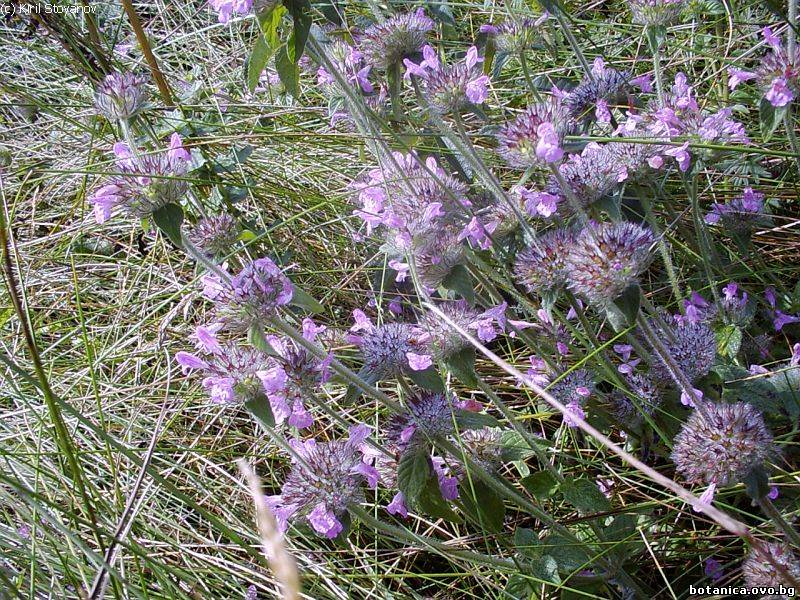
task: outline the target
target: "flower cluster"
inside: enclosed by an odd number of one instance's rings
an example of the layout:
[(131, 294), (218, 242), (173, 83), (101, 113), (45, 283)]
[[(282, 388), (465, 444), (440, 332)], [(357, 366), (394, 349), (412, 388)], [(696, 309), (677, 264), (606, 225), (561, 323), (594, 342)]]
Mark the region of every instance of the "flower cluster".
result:
[(244, 15), (249, 13), (253, 7), (253, 0), (209, 0), (209, 6), (218, 13), (218, 21), (224, 24), (230, 21), (234, 14)]
[(541, 294), (563, 288), (567, 282), (567, 254), (575, 242), (575, 236), (572, 230), (564, 228), (560, 228), (549, 231), (540, 236), (528, 247), (518, 253), (514, 267), (514, 272), (517, 280), (529, 290)]
[(119, 73), (115, 72), (106, 76), (96, 90), (95, 95), (95, 106), (100, 113), (110, 120), (127, 120), (136, 115), (143, 107), (148, 99), (148, 93), (145, 85), (147, 80), (142, 76), (132, 73)]
[(187, 191), (188, 185), (183, 178), (188, 170), (189, 153), (183, 146), (181, 137), (176, 133), (171, 136), (168, 150), (136, 157), (126, 143), (120, 142), (114, 145), (114, 153), (117, 158), (116, 165), (120, 174), (109, 178), (106, 184), (97, 190), (92, 198), (96, 221), (101, 224), (107, 221), (116, 210), (136, 218), (148, 218), (154, 212), (167, 204), (178, 203)]
[(749, 234), (755, 226), (764, 220), (764, 195), (754, 191), (751, 187), (746, 187), (742, 195), (725, 204), (714, 203), (705, 217), (705, 222), (714, 225), (718, 225), (725, 231), (743, 235)]
[(629, 0), (628, 4), (631, 10), (633, 23), (649, 26), (663, 26), (671, 24), (677, 20), (683, 11), (687, 3), (686, 0)]
[(679, 473), (690, 483), (710, 485), (710, 490), (702, 499), (710, 503), (717, 486), (725, 486), (742, 480), (752, 468), (762, 465), (773, 453), (773, 437), (766, 425), (760, 412), (750, 405), (742, 402), (732, 404), (704, 402), (704, 412), (694, 411), (674, 440), (672, 458)]
[(591, 72), (593, 77), (583, 79), (576, 88), (569, 93), (564, 101), (573, 119), (593, 118), (602, 123), (610, 123), (612, 118), (610, 107), (626, 100), (629, 90), (629, 74), (605, 66), (604, 60), (600, 57), (595, 59)]
[(420, 8), (412, 13), (403, 13), (392, 17), (381, 23), (373, 25), (364, 31), (358, 41), (358, 46), (368, 63), (378, 69), (387, 69), (394, 65), (399, 65), (405, 57), (421, 50), (427, 39), (428, 33), (435, 28), (434, 22), (425, 14), (424, 9)]
[(729, 87), (734, 90), (741, 82), (755, 79), (765, 91), (764, 98), (773, 106), (778, 108), (788, 106), (800, 93), (800, 67), (796, 50), (791, 56), (788, 49), (784, 47), (779, 37), (774, 34), (769, 26), (763, 29), (763, 37), (772, 50), (761, 58), (759, 66), (755, 72), (746, 71), (736, 68), (729, 68)]
[[(693, 382), (708, 374), (713, 366), (716, 358), (717, 348), (717, 342), (713, 330), (704, 322), (694, 322), (684, 319), (676, 320), (667, 316), (652, 323), (672, 358), (689, 381)], [(659, 359), (653, 364), (652, 373), (659, 382), (671, 382), (672, 378), (666, 364)]]
[(239, 239), (240, 227), (237, 221), (227, 213), (205, 217), (199, 220), (188, 234), (188, 240), (212, 257), (222, 256), (230, 252)]
[(403, 59), (407, 69), (405, 77), (409, 78), (413, 76), (419, 77), (423, 82), (424, 94), (433, 110), (443, 114), (459, 112), (470, 105), (482, 104), (487, 98), (489, 78), (483, 74), (479, 67), (483, 60), (479, 55), (476, 46), (470, 47), (463, 61), (451, 65), (443, 66), (438, 59), (435, 51), (427, 44), (423, 49), (423, 61), (418, 65), (407, 59)]
[(203, 275), (203, 294), (215, 304), (214, 320), (229, 330), (235, 332), (246, 332), (253, 326), (262, 327), (267, 321), (276, 316), (278, 308), (289, 303), (293, 294), (292, 284), (279, 268), (268, 258), (260, 258), (246, 265), (234, 276), (226, 281), (214, 273)]
[(616, 299), (629, 285), (638, 281), (638, 277), (646, 270), (652, 259), (653, 234), (648, 230), (636, 224), (628, 222), (614, 223), (590, 224), (577, 236), (566, 257), (567, 276), (569, 289), (593, 305), (604, 306)]
[(508, 19), (498, 25), (488, 24), (480, 26), (480, 32), (486, 34), (492, 38), (498, 50), (509, 53), (520, 53), (533, 47), (541, 36), (540, 28), (549, 17), (549, 13), (545, 12), (537, 18), (528, 17)]
[(336, 538), (344, 527), (341, 519), (349, 507), (362, 501), (364, 483), (373, 488), (377, 486), (379, 474), (365, 459), (364, 449), (370, 429), (363, 425), (351, 427), (349, 438), (345, 441), (319, 442), (313, 439), (290, 442), (292, 453), (292, 467), (282, 486), (280, 494), (266, 497), (267, 504), (274, 514), (281, 529), (286, 530), (289, 520), (304, 516), (313, 529), (319, 534), (329, 538)]
[(564, 137), (573, 130), (574, 126), (567, 107), (557, 99), (551, 99), (544, 103), (532, 105), (510, 122), (503, 125), (497, 135), (499, 153), (511, 167), (523, 169), (559, 160), (564, 155), (561, 147)]
[[(742, 573), (748, 587), (753, 588), (773, 587), (782, 579), (774, 565), (761, 556), (755, 549), (751, 550), (742, 565)], [(767, 552), (772, 560), (780, 565), (785, 569), (795, 578), (800, 578), (800, 566), (790, 546), (782, 543), (769, 543), (760, 545), (762, 549)], [(777, 598), (776, 595), (769, 598)]]

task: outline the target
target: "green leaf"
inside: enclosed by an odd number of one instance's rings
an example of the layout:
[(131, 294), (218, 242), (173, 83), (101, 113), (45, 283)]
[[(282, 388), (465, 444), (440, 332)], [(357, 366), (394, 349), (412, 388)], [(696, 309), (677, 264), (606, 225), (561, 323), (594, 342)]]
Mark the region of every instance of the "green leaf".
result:
[(299, 67), (290, 57), (287, 50), (287, 45), (282, 45), (276, 55), (275, 62), (275, 66), (281, 81), (286, 91), (296, 98), (299, 97)]
[(466, 386), (471, 387), (476, 387), (478, 383), (475, 371), (475, 349), (470, 346), (446, 358), (444, 362), (451, 374), (454, 376)]
[(442, 380), (435, 368), (432, 365), (426, 369), (421, 371), (417, 371), (409, 369), (407, 373), (410, 379), (419, 386), (427, 390), (435, 392), (444, 392), (444, 385)]
[(763, 466), (759, 465), (750, 470), (743, 480), (746, 487), (746, 492), (752, 499), (757, 501), (766, 497), (770, 490), (769, 482), (769, 478)]
[(782, 107), (774, 107), (767, 99), (762, 98), (759, 105), (759, 117), (761, 128), (762, 137), (764, 142), (768, 142), (771, 138), (775, 130), (782, 121), (787, 113), (789, 105)]
[(532, 529), (526, 528), (517, 528), (514, 533), (513, 541), (516, 551), (529, 558), (536, 559), (541, 555), (541, 542), (536, 534)]
[(425, 485), (417, 499), (416, 505), (419, 510), (432, 517), (445, 519), (451, 522), (461, 522), (463, 521), (453, 510), (448, 501), (443, 498), (439, 485), (438, 478), (434, 473), (428, 479)]
[(720, 328), (715, 331), (717, 344), (717, 350), (720, 355), (735, 358), (739, 351), (742, 341), (742, 331), (736, 324), (729, 324)]
[(474, 285), (471, 275), (464, 265), (456, 265), (451, 270), (444, 278), (442, 282), (443, 287), (454, 292), (469, 303), (470, 305), (474, 305), (475, 300)]
[(315, 299), (301, 288), (294, 284), (292, 286), (293, 290), (290, 302), (294, 306), (305, 309), (312, 313), (317, 314), (324, 312), (324, 307)]
[(259, 35), (247, 62), (247, 84), (248, 90), (252, 93), (259, 84), (260, 76), (266, 66), (269, 59), (273, 53), (266, 41), (264, 35)]
[(779, 392), (768, 378), (762, 377), (754, 377), (748, 370), (736, 365), (717, 365), (711, 370), (723, 380), (722, 399), (729, 402), (735, 402), (739, 401), (746, 402), (766, 413), (771, 413), (779, 411), (781, 407)]
[(472, 520), (488, 533), (499, 533), (503, 528), (505, 513), (505, 507), (501, 498), (484, 483), (473, 478), (470, 486), (470, 481), (465, 479), (459, 487), (460, 493), (460, 499), (465, 512), (470, 516)]
[(152, 217), (155, 224), (164, 235), (178, 247), (182, 247), (182, 243), (181, 226), (184, 218), (184, 214), (182, 209), (178, 204), (170, 203), (158, 209), (152, 213)]
[(427, 449), (423, 447), (407, 450), (402, 454), (398, 465), (397, 480), (398, 488), (404, 495), (405, 499), (410, 505), (415, 506), (427, 484), (428, 480), (435, 476)]
[(299, 61), (303, 53), (310, 29), (311, 23), (311, 7), (308, 0), (283, 0), (283, 3), (286, 7), (293, 20), (293, 29), (288, 47), (288, 55), (295, 64)]
[(640, 308), (641, 296), (641, 292), (637, 283), (629, 285), (614, 301), (612, 305), (608, 307), (607, 312), (609, 319), (616, 330), (624, 329), (635, 324)]
[(532, 494), (536, 498), (540, 500), (546, 499), (554, 495), (559, 486), (558, 482), (550, 472), (546, 471), (541, 471), (522, 478), (521, 483), (524, 488)]
[(261, 423), (265, 426), (271, 428), (275, 426), (275, 422), (270, 403), (265, 394), (259, 393), (256, 397), (248, 399), (245, 403), (246, 409)]
[(248, 340), (252, 346), (270, 356), (276, 357), (280, 356), (270, 344), (266, 337), (262, 326), (254, 323), (248, 330)]
[(247, 84), (249, 91), (253, 92), (258, 85), (260, 77), (269, 60), (280, 45), (278, 30), (282, 17), (286, 12), (286, 8), (282, 5), (277, 3), (257, 16), (260, 25), (261, 33), (257, 38), (253, 49), (248, 59), (247, 68)]
[(609, 500), (605, 497), (599, 489), (593, 480), (585, 479), (568, 479), (561, 484), (560, 490), (564, 496), (565, 500), (576, 508), (582, 513), (589, 514), (608, 511), (611, 507)]
[(501, 425), (496, 418), (488, 414), (463, 410), (461, 409), (454, 409), (457, 423), (461, 429), (471, 429), (475, 430), (490, 427), (498, 427)]
[(528, 578), (520, 574), (512, 574), (509, 578), (505, 588), (504, 589), (504, 598), (509, 597), (515, 600), (530, 600), (531, 596), (535, 593), (535, 590)]
[(558, 571), (558, 564), (555, 558), (547, 554), (545, 554), (531, 564), (530, 575), (538, 579), (556, 584), (562, 583)]
[(544, 549), (557, 563), (559, 572), (566, 573), (571, 573), (586, 566), (589, 562), (589, 554), (585, 546), (581, 545), (574, 540), (555, 534), (547, 537), (543, 542)]

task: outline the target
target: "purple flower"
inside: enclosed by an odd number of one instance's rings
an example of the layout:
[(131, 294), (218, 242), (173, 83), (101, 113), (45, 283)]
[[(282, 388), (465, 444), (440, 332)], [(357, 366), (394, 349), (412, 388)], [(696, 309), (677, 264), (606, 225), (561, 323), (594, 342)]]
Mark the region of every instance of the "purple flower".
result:
[(750, 72), (734, 68), (728, 68), (729, 81), (728, 84), (731, 90), (735, 89), (740, 83), (748, 81), (757, 78), (757, 74)]
[(785, 77), (777, 77), (771, 81), (771, 84), (764, 97), (775, 107), (783, 107), (789, 104), (794, 98), (794, 94)]
[(232, 277), (229, 284), (220, 280), (216, 275), (208, 275), (204, 277), (204, 295), (215, 303), (215, 320), (232, 331), (247, 331), (253, 326), (261, 326), (270, 319), (276, 316), (278, 308), (291, 302), (293, 291), (292, 284), (279, 268), (268, 258), (260, 258), (246, 265), (239, 273)]
[(411, 352), (407, 352), (406, 355), (411, 370), (416, 371), (423, 371), (429, 368), (432, 364), (432, 356), (425, 354), (419, 354)]
[(564, 152), (560, 147), (565, 135), (573, 130), (574, 124), (570, 118), (568, 109), (556, 100), (550, 100), (544, 103), (533, 105), (509, 123), (502, 126), (498, 134), (498, 152), (512, 167), (524, 169), (560, 159)]
[(735, 233), (739, 235), (749, 235), (757, 224), (763, 220), (764, 195), (748, 187), (743, 190), (743, 195), (735, 198), (726, 204), (714, 203), (705, 218), (705, 222), (714, 225), (721, 225), (723, 231)]
[(712, 504), (716, 490), (717, 484), (712, 482), (702, 494), (699, 498), (699, 502), (700, 506), (693, 506), (693, 511), (698, 512), (702, 512), (702, 507), (710, 507)]
[(577, 428), (578, 426), (579, 420), (585, 420), (585, 413), (581, 405), (578, 401), (571, 401), (566, 406), (567, 411), (563, 416), (564, 423), (570, 428)]
[(763, 543), (760, 548), (772, 558), (772, 562), (768, 561), (756, 550), (752, 549), (743, 563), (741, 568), (745, 583), (750, 588), (763, 588), (776, 586), (777, 582), (782, 581), (783, 577), (772, 563), (776, 562), (795, 579), (800, 577), (800, 566), (790, 546), (784, 543)]
[(390, 503), (386, 508), (389, 513), (393, 515), (398, 515), (404, 518), (408, 518), (408, 510), (406, 505), (404, 496), (402, 492), (397, 492)]
[(403, 59), (408, 55), (421, 50), (426, 42), (428, 33), (435, 28), (434, 22), (426, 16), (423, 8), (411, 13), (402, 13), (385, 20), (366, 29), (359, 40), (359, 48), (368, 63), (379, 69), (386, 69), (395, 64), (402, 64)]
[(593, 77), (583, 79), (576, 88), (569, 93), (564, 101), (573, 119), (591, 119), (593, 115), (600, 123), (609, 123), (611, 119), (610, 105), (625, 104), (629, 90), (629, 73), (606, 67), (602, 58), (598, 57), (595, 61), (592, 69)]
[(763, 464), (773, 452), (773, 438), (759, 411), (749, 404), (741, 403), (717, 403), (705, 401), (703, 414), (694, 410), (674, 440), (672, 457), (678, 471), (689, 483), (724, 486), (741, 481), (753, 467)]
[(489, 78), (483, 74), (479, 66), (485, 60), (478, 55), (477, 48), (472, 45), (462, 61), (452, 65), (442, 66), (434, 55), (431, 60), (426, 59), (418, 66), (406, 60), (407, 76), (416, 75), (423, 79), (423, 92), (433, 110), (441, 114), (457, 113), (473, 104), (481, 104), (487, 99)]
[(244, 402), (255, 398), (264, 391), (261, 376), (269, 364), (269, 357), (254, 348), (244, 347), (231, 342), (221, 342), (217, 340), (210, 329), (199, 327), (196, 335), (202, 356), (181, 351), (175, 354), (175, 359), (184, 374), (197, 370), (204, 372), (203, 386), (214, 403), (225, 403)]
[(621, 173), (624, 169), (616, 159), (611, 149), (614, 144), (602, 146), (593, 142), (589, 142), (580, 154), (573, 154), (558, 167), (562, 179), (567, 185), (569, 190), (562, 189), (562, 184), (556, 176), (551, 176), (546, 187), (546, 192), (557, 197), (563, 211), (572, 211), (571, 203), (566, 202), (566, 195), (570, 190), (582, 207), (587, 208), (592, 204), (605, 196), (618, 186)]
[(596, 306), (604, 306), (614, 300), (631, 284), (637, 282), (640, 274), (648, 267), (652, 257), (653, 233), (634, 223), (621, 222), (612, 224), (588, 225), (577, 237), (574, 243), (569, 249), (566, 259), (568, 286), (572, 291)]
[(188, 189), (188, 184), (182, 178), (188, 170), (187, 153), (178, 134), (173, 134), (170, 140), (170, 147), (165, 151), (141, 156), (135, 160), (126, 145), (122, 143), (115, 144), (114, 151), (117, 157), (116, 167), (120, 174), (109, 178), (108, 183), (97, 190), (92, 198), (96, 221), (101, 224), (110, 218), (116, 209), (136, 219), (151, 217), (152, 213), (168, 204), (179, 202)]
[(212, 257), (224, 255), (230, 252), (238, 240), (241, 230), (236, 220), (226, 213), (221, 214), (200, 219), (188, 235), (190, 241), (196, 246)]
[(253, 5), (253, 0), (209, 0), (209, 6), (218, 12), (218, 21), (221, 23), (228, 23), (234, 14), (239, 14), (243, 15), (249, 13)]
[(406, 411), (392, 416), (387, 426), (387, 437), (392, 447), (397, 448), (400, 453), (411, 447), (416, 447), (429, 444), (431, 440), (437, 437), (447, 437), (453, 433), (453, 413), (451, 407), (452, 399), (442, 394), (423, 392), (409, 396), (406, 400)]
[(289, 520), (305, 515), (307, 520), (317, 533), (329, 538), (337, 537), (343, 530), (341, 518), (349, 506), (357, 504), (363, 500), (362, 485), (377, 483), (378, 475), (374, 468), (365, 462), (364, 453), (365, 441), (370, 429), (363, 425), (351, 427), (349, 440), (320, 443), (313, 439), (303, 442), (296, 440), (290, 443), (298, 458), (292, 455), (292, 468), (282, 487), (280, 495), (268, 496), (266, 500), (276, 517), (280, 528), (285, 531)]
[(560, 289), (566, 285), (567, 271), (566, 253), (574, 242), (574, 235), (571, 230), (563, 228), (551, 230), (540, 236), (527, 248), (518, 253), (514, 267), (515, 278), (528, 289), (541, 294), (553, 290)]
[(763, 37), (766, 43), (774, 49), (781, 49), (781, 43), (780, 38), (773, 33), (771, 27), (765, 26), (762, 31)]
[(491, 239), (489, 236), (490, 233), (477, 217), (472, 217), (472, 218), (457, 236), (457, 240), (460, 241), (468, 239), (480, 248), (485, 250), (491, 248)]
[(770, 500), (774, 500), (778, 498), (779, 494), (779, 490), (777, 486), (771, 486), (767, 496)]
[(532, 216), (539, 216), (548, 218), (554, 214), (558, 208), (558, 204), (561, 199), (559, 195), (554, 194), (547, 192), (532, 191), (526, 188), (520, 186), (516, 186), (511, 190), (524, 201), (524, 206), (527, 213)]
[(512, 54), (517, 54), (531, 48), (541, 36), (540, 30), (542, 25), (550, 15), (545, 11), (542, 15), (535, 19), (527, 17), (519, 19), (509, 19), (498, 25), (487, 24), (480, 27), (480, 32), (485, 33), (493, 38), (496, 46), (500, 51)]
[(724, 575), (722, 564), (714, 558), (708, 558), (705, 562), (704, 570), (704, 574), (708, 577), (715, 583), (722, 579)]
[(630, 83), (635, 86), (639, 87), (641, 91), (645, 93), (649, 93), (653, 91), (652, 80), (652, 76), (648, 74), (645, 74), (634, 78), (630, 80)]
[(148, 98), (148, 94), (145, 86), (146, 78), (132, 73), (115, 73), (106, 76), (95, 92), (95, 105), (99, 112), (110, 120), (127, 120), (136, 115), (144, 106)]
[(355, 323), (348, 336), (349, 341), (358, 346), (364, 358), (364, 371), (375, 381), (393, 377), (410, 370), (415, 370), (431, 359), (427, 350), (429, 337), (420, 327), (405, 323), (386, 323), (379, 326), (374, 326), (361, 309), (353, 312)]
[(776, 332), (781, 331), (784, 326), (795, 323), (800, 322), (800, 317), (786, 314), (780, 310), (776, 310), (774, 314), (773, 324)]
[(692, 388), (691, 395), (682, 389), (680, 399), (682, 405), (692, 408), (697, 408), (693, 397), (699, 400), (703, 398), (703, 393), (700, 389)]

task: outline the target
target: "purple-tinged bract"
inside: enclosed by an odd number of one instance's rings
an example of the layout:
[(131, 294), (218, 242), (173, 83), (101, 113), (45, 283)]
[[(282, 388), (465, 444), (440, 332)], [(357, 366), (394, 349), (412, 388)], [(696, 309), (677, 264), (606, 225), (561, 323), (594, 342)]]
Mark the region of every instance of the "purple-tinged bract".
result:
[[(420, 327), (430, 336), (429, 347), (432, 355), (439, 359), (445, 359), (471, 346), (471, 344), (437, 315), (432, 312), (428, 312), (421, 318)], [(439, 309), (461, 328), (468, 331), (479, 318), (480, 314), (477, 310), (469, 306), (466, 301), (460, 300), (453, 302), (445, 302), (438, 305)]]
[(224, 282), (216, 275), (210, 274), (203, 277), (204, 294), (216, 304), (215, 319), (231, 331), (246, 332), (253, 326), (262, 326), (269, 320), (277, 315), (278, 308), (289, 303), (293, 294), (292, 284), (279, 268), (267, 257), (256, 260), (248, 264), (228, 282)]
[[(742, 574), (746, 584), (749, 588), (768, 587), (777, 587), (783, 582), (783, 578), (774, 565), (767, 561), (752, 548), (742, 564)], [(784, 543), (769, 543), (760, 545), (762, 549), (766, 551), (773, 560), (784, 568), (796, 579), (800, 579), (800, 565), (789, 545)], [(759, 597), (777, 600), (787, 596), (772, 595)]]
[(226, 212), (220, 214), (202, 218), (197, 222), (188, 235), (191, 242), (210, 256), (221, 256), (229, 253), (239, 238), (240, 228), (236, 220)]
[(546, 20), (546, 14), (535, 19), (530, 17), (518, 19), (508, 19), (498, 25), (490, 25), (482, 26), (480, 30), (492, 36), (498, 50), (511, 54), (516, 54), (532, 48), (541, 37), (541, 26)]
[(99, 112), (110, 120), (128, 120), (139, 112), (148, 100), (148, 94), (146, 88), (146, 79), (142, 76), (132, 73), (119, 73), (115, 72), (106, 76), (97, 88), (95, 94), (95, 105)]
[(758, 224), (765, 221), (763, 194), (759, 193), (748, 187), (744, 189), (743, 194), (724, 204), (714, 203), (704, 219), (706, 223), (720, 226), (722, 231), (742, 235), (749, 235)]
[[(601, 146), (595, 143), (589, 143), (580, 154), (574, 154), (559, 166), (560, 174), (569, 187), (573, 195), (584, 208), (586, 208), (609, 193), (618, 185), (621, 175), (621, 167), (607, 146)], [(560, 200), (558, 206), (569, 210), (571, 205), (566, 200), (565, 192), (556, 176), (551, 176), (545, 189), (547, 193), (557, 196)]]
[(552, 99), (546, 102), (530, 106), (512, 121), (503, 125), (497, 135), (498, 143), (498, 152), (506, 161), (512, 167), (523, 169), (544, 164), (543, 160), (537, 156), (537, 146), (540, 141), (539, 127), (547, 123), (552, 124), (554, 132), (560, 144), (565, 136), (573, 130), (574, 124), (569, 115), (568, 109), (558, 101)]
[(676, 21), (683, 11), (687, 3), (686, 0), (629, 0), (629, 5), (632, 15), (633, 22), (639, 24), (647, 26), (661, 26), (668, 25)]
[(547, 389), (550, 394), (560, 402), (565, 405), (575, 402), (582, 404), (593, 392), (595, 388), (594, 379), (590, 371), (583, 369), (574, 369), (563, 375), (559, 380), (552, 384)]
[(663, 399), (661, 389), (649, 376), (634, 372), (624, 378), (634, 397), (632, 400), (630, 395), (619, 390), (615, 391), (610, 397), (613, 415), (625, 426), (637, 427), (643, 420), (643, 414), (653, 415)]
[(628, 286), (638, 281), (639, 275), (646, 270), (652, 259), (652, 248), (655, 238), (650, 231), (636, 224), (628, 222), (614, 223), (588, 224), (579, 235), (566, 256), (569, 289), (596, 306), (606, 306), (619, 296)]
[(419, 327), (408, 323), (386, 323), (382, 325), (359, 329), (355, 334), (351, 334), (350, 338), (359, 348), (364, 359), (364, 370), (368, 377), (375, 381), (393, 377), (403, 372), (408, 372), (411, 367), (409, 355), (425, 356), (428, 354), (427, 337)]
[[(603, 111), (608, 111), (609, 107), (626, 101), (629, 90), (629, 73), (606, 67), (594, 70), (593, 79), (585, 78), (572, 90), (564, 101), (573, 119), (593, 118)], [(597, 111), (599, 102), (602, 110)]]
[(359, 41), (359, 48), (363, 53), (368, 63), (379, 69), (386, 69), (396, 64), (400, 64), (403, 58), (421, 50), (427, 39), (428, 33), (434, 29), (435, 25), (432, 19), (425, 15), (424, 10), (420, 8), (416, 11), (411, 13), (403, 13), (390, 18), (381, 23), (373, 25), (366, 30)]
[[(652, 323), (659, 336), (671, 356), (688, 380), (693, 382), (709, 373), (715, 362), (717, 347), (717, 343), (715, 335), (711, 328), (704, 322), (690, 322), (686, 320), (674, 321), (666, 314), (663, 321), (667, 321), (667, 331), (657, 322)], [(652, 373), (659, 382), (671, 382), (672, 378), (666, 365), (659, 359), (652, 365)]]
[(406, 399), (407, 412), (400, 414), (394, 415), (387, 427), (387, 436), (394, 445), (403, 451), (411, 445), (424, 444), (429, 440), (436, 437), (445, 437), (454, 432), (453, 417), (450, 398), (441, 393), (421, 392)]
[(341, 520), (348, 507), (363, 501), (363, 484), (368, 483), (374, 488), (377, 483), (378, 475), (374, 468), (364, 463), (363, 450), (368, 429), (364, 425), (352, 427), (348, 441), (339, 440), (320, 444), (312, 439), (304, 442), (296, 441), (291, 444), (298, 457), (292, 457), (292, 467), (281, 489), (281, 495), (266, 497), (267, 502), (275, 515), (281, 529), (285, 530), (290, 519), (304, 516), (317, 533), (329, 538), (335, 538), (344, 528)]
[(471, 105), (484, 103), (488, 94), (487, 85), (490, 79), (482, 73), (479, 64), (470, 64), (463, 61), (454, 64), (444, 66), (437, 70), (428, 71), (423, 86), (424, 94), (432, 109), (441, 114), (458, 113)]
[(529, 290), (540, 294), (562, 288), (566, 283), (566, 256), (570, 247), (574, 242), (574, 235), (571, 230), (563, 228), (550, 231), (538, 237), (532, 245), (518, 253), (514, 267), (514, 273), (517, 280)]
[(751, 405), (744, 403), (722, 403), (704, 402), (704, 412), (694, 411), (674, 440), (672, 458), (678, 471), (687, 482), (694, 484), (724, 486), (741, 481), (753, 468), (762, 465), (773, 453), (773, 437), (766, 425), (760, 412)]

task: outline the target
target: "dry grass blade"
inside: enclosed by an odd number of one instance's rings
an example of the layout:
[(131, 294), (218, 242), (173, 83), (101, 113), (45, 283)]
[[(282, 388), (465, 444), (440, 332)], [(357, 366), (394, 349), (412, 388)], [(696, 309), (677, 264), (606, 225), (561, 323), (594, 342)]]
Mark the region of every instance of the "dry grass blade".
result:
[(282, 590), (281, 598), (285, 600), (300, 600), (300, 585), (298, 569), (295, 560), (286, 547), (274, 516), (264, 500), (259, 479), (256, 474), (244, 459), (238, 459), (237, 464), (241, 472), (247, 481), (256, 509), (256, 519), (263, 550), (275, 576), (280, 583)]

